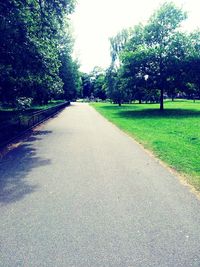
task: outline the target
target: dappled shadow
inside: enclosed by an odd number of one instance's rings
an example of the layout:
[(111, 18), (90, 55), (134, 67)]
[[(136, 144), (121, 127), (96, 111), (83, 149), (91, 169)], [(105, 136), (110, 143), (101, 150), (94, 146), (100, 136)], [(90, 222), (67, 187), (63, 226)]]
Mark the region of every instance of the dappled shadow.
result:
[(42, 136), (52, 133), (49, 131), (35, 131), (23, 144), (16, 148), (12, 150), (3, 157), (0, 162), (0, 202), (4, 205), (19, 201), (28, 195), (34, 192), (39, 189), (39, 185), (33, 182), (28, 180), (28, 174), (35, 168), (50, 164), (52, 162), (48, 159), (44, 159), (37, 156), (37, 152), (33, 145), (33, 142), (40, 139)]
[(52, 133), (52, 131), (46, 130), (35, 130), (32, 132), (32, 136), (38, 136), (36, 137), (41, 136), (48, 135)]
[(131, 110), (120, 110), (116, 113), (116, 117), (131, 118), (137, 119), (144, 118), (149, 119), (153, 118), (172, 119), (177, 119), (193, 117), (200, 117), (200, 111), (194, 110), (180, 109), (167, 109), (163, 111), (161, 111), (158, 109), (154, 109), (136, 110), (138, 109), (132, 110), (132, 108), (131, 106)]
[(41, 140), (42, 138), (42, 136), (48, 135), (52, 133), (51, 131), (43, 130), (33, 130), (30, 134), (29, 132), (29, 136), (27, 140), (29, 142), (33, 142), (37, 140)]

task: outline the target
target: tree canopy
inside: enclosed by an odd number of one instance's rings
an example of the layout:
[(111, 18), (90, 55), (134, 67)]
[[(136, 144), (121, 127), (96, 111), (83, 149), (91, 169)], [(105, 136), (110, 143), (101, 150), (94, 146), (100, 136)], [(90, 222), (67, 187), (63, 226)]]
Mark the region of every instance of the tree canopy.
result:
[[(139, 24), (132, 29), (124, 30), (111, 39), (111, 65), (107, 71), (107, 89), (109, 97), (115, 102), (117, 97), (119, 105), (124, 101), (138, 100), (139, 102), (146, 101), (160, 102), (160, 109), (164, 110), (164, 97), (169, 96), (173, 97), (179, 93), (186, 96), (200, 97), (199, 85), (200, 67), (200, 45), (199, 47), (200, 33), (199, 29), (191, 33), (186, 33), (182, 31), (180, 27), (182, 22), (187, 18), (187, 14), (182, 9), (177, 7), (173, 2), (166, 2), (156, 10), (145, 25)], [(118, 64), (112, 64), (118, 60)]]
[[(70, 22), (67, 16), (73, 12), (75, 5), (75, 0), (20, 0), (8, 0), (0, 3), (0, 19), (1, 17), (0, 32), (1, 36), (0, 41), (0, 73), (0, 101), (6, 103), (15, 104), (17, 98), (24, 97), (31, 98), (34, 102), (44, 103), (53, 98), (70, 98), (75, 96), (75, 92), (68, 93), (66, 87), (72, 91), (76, 91), (75, 85), (78, 79), (78, 65), (72, 58), (72, 52), (73, 40), (70, 33)], [(69, 84), (69, 79), (74, 82)]]
[(0, 28), (0, 102), (15, 105), (18, 99), (25, 97), (36, 103), (44, 104), (52, 99), (61, 99), (72, 100), (78, 97), (97, 98), (104, 100), (108, 98), (120, 105), (124, 102), (138, 101), (142, 103), (143, 101), (160, 102), (160, 109), (164, 110), (164, 98), (169, 96), (173, 99), (178, 95), (195, 99), (200, 97), (200, 30), (185, 34), (181, 28), (182, 22), (187, 18), (187, 14), (172, 2), (166, 2), (157, 9), (152, 15), (145, 25), (140, 23), (132, 28), (124, 29), (110, 39), (110, 45), (111, 63), (109, 68), (105, 71), (97, 67), (89, 74), (79, 72), (79, 62), (72, 57), (74, 43), (69, 16), (75, 9), (76, 0), (8, 0), (0, 3), (0, 17), (1, 21)]

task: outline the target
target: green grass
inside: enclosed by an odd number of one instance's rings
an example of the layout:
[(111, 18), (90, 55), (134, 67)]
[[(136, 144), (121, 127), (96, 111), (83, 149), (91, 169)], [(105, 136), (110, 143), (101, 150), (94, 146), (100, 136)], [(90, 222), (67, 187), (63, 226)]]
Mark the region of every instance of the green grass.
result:
[(193, 102), (191, 101), (179, 101), (173, 102), (167, 101), (165, 104), (165, 110), (162, 112), (159, 111), (159, 105), (155, 104), (137, 104), (123, 105), (119, 107), (116, 105), (105, 103), (93, 103), (92, 106), (110, 121), (117, 125), (120, 128), (132, 136), (146, 148), (153, 151), (155, 155), (182, 174), (184, 174), (190, 184), (194, 185), (196, 189), (200, 190), (200, 101)]

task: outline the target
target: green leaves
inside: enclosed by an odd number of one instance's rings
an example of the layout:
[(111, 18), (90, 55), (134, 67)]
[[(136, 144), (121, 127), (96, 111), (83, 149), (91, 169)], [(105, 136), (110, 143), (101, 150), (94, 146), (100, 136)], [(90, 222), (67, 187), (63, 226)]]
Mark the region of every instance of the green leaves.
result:
[(171, 36), (180, 26), (182, 21), (186, 19), (187, 16), (185, 12), (182, 11), (182, 9), (176, 7), (174, 3), (172, 2), (165, 2), (158, 10), (154, 12), (145, 28), (145, 36), (146, 42), (150, 45), (157, 45), (162, 46), (166, 46)]
[[(55, 97), (63, 93), (63, 83), (60, 74), (60, 68), (62, 63), (60, 57), (61, 44), (66, 34), (64, 27), (66, 27), (66, 16), (73, 11), (75, 4), (75, 0), (29, 0), (25, 1), (21, 0), (9, 0), (0, 4), (0, 17), (3, 21), (0, 25), (0, 32), (1, 36), (0, 41), (0, 65), (2, 70), (0, 78), (0, 85), (1, 89), (0, 96), (0, 101), (14, 102), (16, 98), (23, 97), (32, 97), (37, 102), (47, 102), (51, 97)], [(69, 57), (72, 52), (71, 45), (72, 39), (67, 37), (67, 43), (61, 45), (66, 46)]]
[[(126, 40), (122, 42), (121, 33), (111, 39), (112, 53), (118, 56), (112, 57), (112, 63), (114, 58), (118, 57), (119, 61), (117, 72), (117, 81), (115, 84), (120, 84), (120, 91), (123, 86), (124, 95), (129, 95), (129, 100), (148, 101), (150, 95), (155, 94), (156, 100), (160, 94), (160, 108), (163, 109), (163, 99), (165, 92), (169, 95), (176, 95), (177, 91), (187, 94), (191, 89), (199, 94), (199, 89), (193, 89), (199, 87), (200, 67), (200, 31), (195, 31), (194, 33), (188, 34), (179, 31), (182, 21), (186, 19), (187, 15), (182, 9), (177, 7), (171, 2), (165, 2), (150, 18), (146, 25), (139, 24), (132, 29)], [(145, 75), (148, 79), (144, 79)]]

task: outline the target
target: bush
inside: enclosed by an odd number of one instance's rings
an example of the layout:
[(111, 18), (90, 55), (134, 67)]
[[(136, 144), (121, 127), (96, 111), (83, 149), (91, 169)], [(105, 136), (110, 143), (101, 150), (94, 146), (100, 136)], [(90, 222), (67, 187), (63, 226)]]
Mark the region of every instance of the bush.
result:
[(19, 97), (21, 98), (17, 98), (16, 101), (16, 106), (18, 110), (23, 111), (31, 107), (33, 99), (31, 98), (23, 97)]

